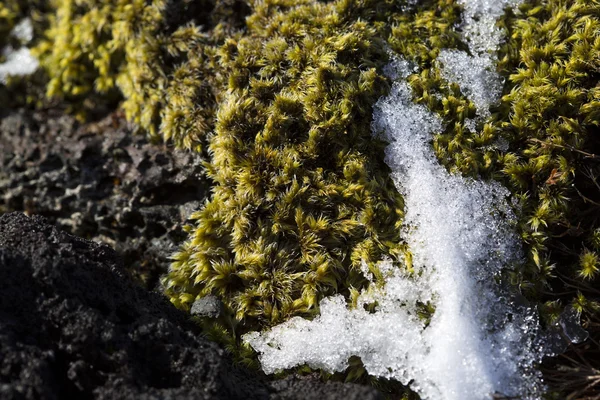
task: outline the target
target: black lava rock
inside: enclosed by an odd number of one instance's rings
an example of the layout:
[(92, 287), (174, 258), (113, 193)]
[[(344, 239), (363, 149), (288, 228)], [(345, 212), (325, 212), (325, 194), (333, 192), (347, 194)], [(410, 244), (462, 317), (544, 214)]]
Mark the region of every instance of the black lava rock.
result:
[(170, 256), (186, 236), (182, 228), (190, 214), (200, 206), (208, 193), (210, 186), (204, 174), (202, 155), (190, 152), (175, 150), (164, 144), (150, 144), (144, 135), (136, 135), (121, 114), (115, 112), (99, 121), (82, 124), (60, 110), (33, 111), (20, 109), (0, 112), (0, 212), (19, 211), (44, 216), (61, 229), (78, 236), (109, 244), (123, 257), (126, 267), (149, 288), (155, 288), (160, 275), (166, 271)]
[(237, 368), (217, 345), (206, 340), (185, 315), (177, 310), (158, 293), (150, 292), (135, 284), (124, 270), (120, 259), (110, 247), (69, 235), (52, 226), (42, 217), (28, 217), (18, 212), (0, 215), (0, 399), (175, 399), (326, 399), (363, 400), (380, 398), (378, 392), (371, 388), (341, 383), (322, 383), (315, 379), (288, 378), (277, 382), (267, 382), (265, 377)]
[(217, 318), (222, 315), (223, 309), (223, 303), (215, 295), (209, 295), (204, 297), (198, 298), (194, 301), (190, 311), (191, 315), (199, 317)]

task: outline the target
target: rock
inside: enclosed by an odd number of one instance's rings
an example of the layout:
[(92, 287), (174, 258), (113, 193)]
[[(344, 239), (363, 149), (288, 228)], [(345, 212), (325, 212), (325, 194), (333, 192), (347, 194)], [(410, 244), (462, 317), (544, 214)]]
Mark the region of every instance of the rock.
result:
[(5, 111), (0, 117), (0, 211), (22, 211), (47, 217), (50, 221), (69, 233), (109, 244), (123, 257), (127, 268), (151, 289), (157, 285), (159, 275), (166, 272), (170, 257), (186, 236), (182, 228), (188, 216), (201, 205), (210, 188), (202, 167), (202, 157), (198, 154), (170, 149), (165, 144), (150, 144), (143, 135), (135, 135), (121, 114), (114, 113), (97, 122), (80, 124), (72, 117), (60, 112), (46, 111), (30, 111), (22, 109)]
[(218, 318), (222, 314), (223, 308), (223, 304), (215, 295), (209, 295), (204, 297), (198, 298), (194, 301), (190, 311), (191, 315), (199, 317)]
[(378, 392), (371, 388), (341, 383), (323, 383), (314, 379), (288, 378), (282, 381), (269, 383), (264, 376), (251, 373), (234, 366), (223, 350), (203, 337), (185, 314), (177, 310), (158, 293), (150, 292), (135, 284), (124, 270), (121, 259), (110, 247), (72, 236), (50, 225), (41, 217), (28, 217), (20, 213), (10, 213), (0, 216), (0, 399), (223, 399), (332, 399), (356, 400), (380, 398)]
[(291, 376), (281, 380), (272, 382), (270, 386), (277, 391), (272, 397), (273, 400), (283, 400), (292, 398), (299, 399), (308, 399), (331, 400), (339, 399), (350, 400), (383, 400), (383, 396), (371, 387), (343, 383), (330, 381), (323, 383), (317, 380), (316, 376), (307, 376), (301, 377), (295, 376)]

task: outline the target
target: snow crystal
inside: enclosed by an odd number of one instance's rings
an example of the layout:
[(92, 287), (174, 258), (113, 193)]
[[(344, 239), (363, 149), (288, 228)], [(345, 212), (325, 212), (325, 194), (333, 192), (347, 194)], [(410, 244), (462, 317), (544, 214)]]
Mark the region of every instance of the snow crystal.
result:
[(475, 105), (480, 116), (484, 118), (490, 115), (489, 109), (499, 98), (502, 92), (502, 82), (495, 70), (495, 64), (491, 57), (487, 55), (479, 56), (470, 56), (466, 52), (457, 50), (445, 49), (440, 52), (437, 60), (441, 64), (441, 72), (444, 79), (458, 84), (463, 92)]
[(501, 32), (496, 25), (497, 20), (503, 15), (506, 8), (513, 8), (521, 4), (523, 0), (459, 0), (458, 3), (463, 6), (463, 11), (462, 15), (463, 23), (463, 36), (468, 43), (471, 53), (479, 55), (497, 51), (500, 43), (503, 37)]
[(407, 78), (411, 73), (416, 71), (417, 69), (416, 65), (404, 59), (397, 56), (394, 52), (390, 51), (389, 53), (390, 61), (383, 69), (383, 72), (385, 76), (393, 80), (402, 79)]
[[(386, 260), (380, 264), (385, 281), (383, 285), (373, 284), (359, 295), (358, 308), (348, 308), (342, 296), (336, 296), (323, 300), (320, 305), (321, 315), (312, 321), (294, 318), (266, 332), (249, 334), (243, 337), (258, 353), (263, 368), (267, 374), (302, 364), (331, 371), (345, 371), (350, 356), (359, 356), (369, 374), (397, 380), (412, 387), (425, 400), (470, 400), (489, 399), (495, 393), (511, 396), (524, 394), (526, 398), (537, 398), (538, 385), (533, 363), (540, 359), (535, 337), (538, 324), (535, 310), (512, 301), (510, 294), (496, 283), (500, 269), (520, 261), (520, 241), (510, 227), (515, 218), (505, 200), (508, 192), (498, 184), (477, 181), (448, 173), (436, 160), (430, 144), (433, 133), (442, 129), (442, 121), (425, 107), (412, 103), (410, 87), (405, 82), (395, 82), (389, 95), (375, 105), (373, 131), (382, 134), (389, 144), (386, 150), (386, 163), (392, 168), (395, 185), (404, 196), (406, 209), (404, 237), (412, 253), (414, 271), (411, 275)], [(418, 315), (419, 304), (433, 303), (435, 312), (427, 324)], [(368, 312), (363, 305), (377, 303), (375, 312)], [(365, 267), (364, 272), (367, 279), (374, 279)]]
[[(2, 54), (6, 59), (5, 63), (0, 63), (0, 83), (5, 84), (8, 76), (22, 76), (32, 74), (39, 67), (39, 61), (33, 56), (28, 48), (22, 47), (16, 50), (9, 45), (2, 50)], [(20, 40), (21, 44), (25, 44), (33, 39), (33, 28), (30, 20), (26, 18), (16, 25), (11, 32), (10, 35)]]

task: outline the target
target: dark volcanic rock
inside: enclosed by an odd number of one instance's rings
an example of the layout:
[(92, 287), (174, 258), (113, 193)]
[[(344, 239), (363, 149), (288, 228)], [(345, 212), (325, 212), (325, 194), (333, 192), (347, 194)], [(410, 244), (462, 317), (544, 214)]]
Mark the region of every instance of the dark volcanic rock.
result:
[(209, 296), (202, 297), (195, 300), (191, 308), (190, 313), (191, 315), (201, 317), (218, 318), (222, 314), (223, 310), (223, 303), (216, 296), (212, 295), (207, 295)]
[(370, 387), (330, 381), (323, 383), (311, 376), (305, 377), (300, 377), (292, 376), (281, 380), (272, 382), (270, 384), (271, 389), (275, 391), (271, 398), (273, 400), (298, 399), (333, 400), (337, 399), (344, 400), (383, 400), (383, 396), (374, 389)]
[(322, 383), (313, 379), (290, 378), (268, 384), (265, 379), (234, 367), (222, 350), (202, 337), (184, 314), (175, 309), (162, 297), (135, 284), (123, 270), (119, 257), (111, 248), (66, 234), (50, 225), (41, 217), (29, 218), (19, 212), (0, 216), (0, 399), (178, 399), (326, 399), (363, 400), (380, 398), (375, 389), (338, 383)]
[(203, 174), (201, 157), (197, 154), (169, 149), (165, 144), (150, 144), (143, 135), (134, 135), (124, 119), (115, 112), (99, 122), (81, 125), (72, 117), (59, 112), (33, 112), (25, 110), (10, 110), (0, 117), (0, 211), (24, 211), (30, 214), (43, 215), (60, 228), (75, 235), (109, 244), (122, 256), (128, 269), (143, 280), (148, 287), (154, 287), (160, 274), (165, 272), (169, 257), (185, 237), (182, 227), (188, 216), (201, 204), (208, 192), (209, 185)]

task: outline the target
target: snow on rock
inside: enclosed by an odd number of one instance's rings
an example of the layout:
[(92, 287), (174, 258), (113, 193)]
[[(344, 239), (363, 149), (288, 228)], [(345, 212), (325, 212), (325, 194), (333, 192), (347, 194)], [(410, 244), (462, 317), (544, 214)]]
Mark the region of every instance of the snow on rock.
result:
[[(535, 310), (515, 302), (510, 294), (496, 283), (500, 270), (519, 262), (521, 257), (520, 242), (511, 225), (515, 218), (506, 201), (508, 191), (496, 183), (488, 183), (450, 174), (437, 162), (430, 144), (433, 133), (442, 129), (441, 120), (425, 107), (412, 103), (410, 87), (402, 80), (393, 84), (391, 93), (376, 104), (372, 131), (390, 142), (386, 150), (386, 163), (392, 168), (394, 183), (405, 199), (406, 211), (404, 237), (412, 253), (414, 271), (409, 273), (385, 260), (379, 266), (385, 277), (385, 282), (372, 282), (368, 290), (361, 292), (357, 308), (348, 308), (342, 295), (325, 299), (320, 303), (321, 315), (311, 321), (294, 318), (266, 332), (248, 334), (243, 338), (258, 352), (263, 369), (269, 373), (303, 364), (331, 371), (345, 371), (350, 356), (359, 356), (369, 374), (397, 380), (412, 387), (424, 400), (488, 400), (495, 393), (532, 399), (539, 397), (540, 383), (533, 364), (542, 357), (536, 337), (538, 322)], [(394, 61), (387, 70), (404, 79), (410, 72), (408, 65)], [(418, 316), (419, 305), (434, 304), (435, 312), (428, 323)], [(377, 301), (376, 312), (365, 311), (364, 305)], [(372, 281), (372, 276), (365, 269), (365, 275)]]

